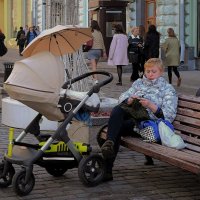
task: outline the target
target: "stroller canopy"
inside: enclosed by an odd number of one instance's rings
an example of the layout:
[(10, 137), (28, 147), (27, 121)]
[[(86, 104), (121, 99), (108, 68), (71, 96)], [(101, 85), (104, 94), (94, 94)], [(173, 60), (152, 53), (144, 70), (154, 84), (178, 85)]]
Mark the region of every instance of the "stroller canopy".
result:
[(30, 57), (16, 62), (14, 66), (13, 70), (11, 74), (4, 84), (4, 88), (11, 98), (15, 99), (21, 102), (44, 115), (47, 119), (57, 121), (64, 119), (64, 115), (57, 106), (58, 105), (59, 97), (60, 90), (64, 82), (64, 73), (65, 75), (64, 65), (60, 58), (55, 56), (49, 52), (42, 52)]

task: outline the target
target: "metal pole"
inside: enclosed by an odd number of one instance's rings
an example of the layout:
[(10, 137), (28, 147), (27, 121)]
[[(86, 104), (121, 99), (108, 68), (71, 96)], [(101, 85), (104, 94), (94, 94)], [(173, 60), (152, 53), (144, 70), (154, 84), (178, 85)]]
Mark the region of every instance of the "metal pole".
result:
[(180, 0), (180, 41), (181, 49), (180, 60), (182, 65), (184, 63), (185, 51), (185, 41), (184, 32), (185, 34), (184, 29), (185, 31), (184, 24), (184, 0)]
[(42, 30), (46, 29), (46, 0), (42, 0)]

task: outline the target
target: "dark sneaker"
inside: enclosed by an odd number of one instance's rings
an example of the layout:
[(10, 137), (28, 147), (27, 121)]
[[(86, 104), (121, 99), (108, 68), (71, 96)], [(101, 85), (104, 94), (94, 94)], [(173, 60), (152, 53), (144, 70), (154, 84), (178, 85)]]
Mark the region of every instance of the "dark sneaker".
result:
[(114, 157), (114, 142), (111, 140), (106, 140), (104, 144), (102, 145), (101, 150), (104, 158), (106, 159), (109, 158), (107, 159), (112, 158)]
[(118, 83), (115, 84), (117, 85), (122, 86), (122, 82), (118, 82)]

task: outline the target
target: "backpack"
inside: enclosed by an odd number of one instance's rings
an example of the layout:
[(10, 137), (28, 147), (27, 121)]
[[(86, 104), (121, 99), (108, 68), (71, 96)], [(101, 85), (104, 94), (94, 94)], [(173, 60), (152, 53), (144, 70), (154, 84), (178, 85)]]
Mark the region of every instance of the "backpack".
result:
[(19, 39), (20, 40), (25, 40), (26, 38), (25, 34), (23, 33), (21, 33)]

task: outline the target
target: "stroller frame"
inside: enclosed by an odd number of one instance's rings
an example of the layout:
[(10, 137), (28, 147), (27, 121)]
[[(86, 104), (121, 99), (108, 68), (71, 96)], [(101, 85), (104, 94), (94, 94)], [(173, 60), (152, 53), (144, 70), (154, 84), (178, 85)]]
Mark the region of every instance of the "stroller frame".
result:
[[(68, 135), (66, 128), (91, 95), (99, 92), (101, 87), (111, 82), (113, 78), (112, 74), (104, 71), (97, 71), (93, 72), (89, 72), (68, 81), (63, 84), (62, 89), (68, 89), (70, 85), (78, 81), (94, 74), (100, 74), (108, 77), (108, 78), (96, 84), (88, 91), (86, 95), (75, 108), (70, 111), (67, 116), (54, 133), (46, 136), (41, 134), (40, 133), (39, 123), (43, 115), (39, 113), (21, 133), (15, 140), (13, 134), (13, 130), (10, 130), (9, 138), (8, 153), (4, 155), (4, 157), (0, 166), (0, 187), (8, 187), (12, 183), (14, 190), (18, 195), (23, 196), (29, 194), (32, 190), (35, 183), (35, 179), (33, 173), (33, 165), (36, 164), (43, 167), (47, 167), (50, 164), (54, 165), (58, 164), (59, 167), (52, 171), (47, 169), (47, 172), (54, 176), (61, 176), (69, 169), (78, 166), (78, 175), (83, 184), (89, 186), (94, 186), (100, 183), (104, 176), (104, 159), (98, 154), (89, 154), (92, 150), (89, 144), (72, 142)], [(49, 156), (50, 162), (48, 159), (44, 161), (44, 156), (49, 154), (45, 152), (52, 146), (54, 141), (59, 141), (58, 145), (62, 145), (65, 149), (61, 152), (61, 156), (57, 156), (60, 153), (54, 152), (54, 157)], [(43, 141), (44, 145), (35, 145), (21, 142), (28, 133), (33, 134), (40, 142)], [(16, 174), (13, 164), (21, 165), (22, 169)], [(23, 149), (27, 158), (23, 159), (23, 154), (20, 149)], [(66, 103), (63, 96), (62, 106), (67, 104)], [(87, 168), (89, 163), (91, 163), (89, 172)], [(71, 162), (71, 165), (67, 166), (67, 162)], [(54, 158), (56, 157), (60, 158), (60, 161)], [(90, 155), (85, 157), (83, 154)], [(58, 162), (63, 164), (59, 166)]]

